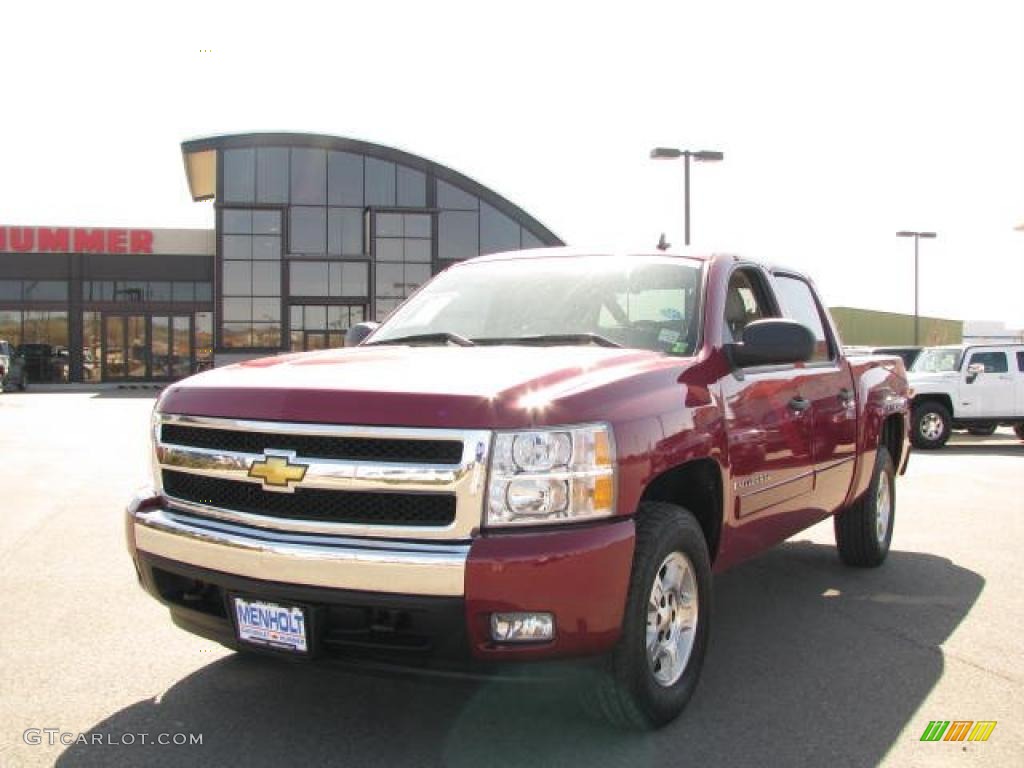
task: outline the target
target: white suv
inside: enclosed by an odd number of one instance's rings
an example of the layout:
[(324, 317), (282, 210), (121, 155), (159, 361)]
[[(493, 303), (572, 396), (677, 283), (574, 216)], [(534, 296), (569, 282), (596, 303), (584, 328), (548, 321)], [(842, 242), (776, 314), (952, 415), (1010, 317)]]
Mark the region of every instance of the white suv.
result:
[(911, 439), (918, 448), (939, 448), (945, 444), (953, 428), (967, 429), (973, 434), (991, 434), (1000, 425), (1013, 426), (1018, 436), (1024, 439), (1024, 344), (974, 345), (929, 348), (922, 351), (910, 370), (909, 380), (914, 393)]

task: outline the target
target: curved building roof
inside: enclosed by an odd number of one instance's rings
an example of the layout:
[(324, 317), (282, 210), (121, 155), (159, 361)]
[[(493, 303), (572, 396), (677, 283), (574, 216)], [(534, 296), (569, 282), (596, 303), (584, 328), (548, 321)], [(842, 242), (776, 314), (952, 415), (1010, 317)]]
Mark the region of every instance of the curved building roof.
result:
[(217, 150), (259, 147), (289, 147), (312, 148), (345, 152), (373, 157), (415, 169), (435, 177), (479, 198), (499, 211), (516, 220), (547, 245), (562, 245), (563, 241), (542, 223), (521, 208), (489, 188), (461, 173), (441, 164), (399, 149), (364, 141), (329, 135), (292, 132), (253, 132), (202, 137), (184, 141), (181, 146), (191, 195), (197, 201), (216, 198)]

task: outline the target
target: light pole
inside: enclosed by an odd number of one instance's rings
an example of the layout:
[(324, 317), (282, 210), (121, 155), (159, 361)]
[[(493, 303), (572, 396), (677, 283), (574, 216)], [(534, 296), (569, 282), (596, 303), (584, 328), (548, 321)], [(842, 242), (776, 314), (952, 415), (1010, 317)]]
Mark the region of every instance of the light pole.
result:
[(680, 157), (684, 157), (684, 201), (685, 223), (684, 241), (687, 247), (690, 243), (690, 163), (691, 157), (698, 162), (716, 162), (724, 160), (723, 152), (706, 150), (694, 151), (663, 147), (656, 147), (649, 152), (652, 159), (676, 159)]
[(914, 345), (918, 347), (919, 343), (919, 240), (922, 238), (929, 239), (933, 239), (937, 237), (937, 233), (926, 231), (900, 231), (896, 233), (897, 237), (914, 237)]

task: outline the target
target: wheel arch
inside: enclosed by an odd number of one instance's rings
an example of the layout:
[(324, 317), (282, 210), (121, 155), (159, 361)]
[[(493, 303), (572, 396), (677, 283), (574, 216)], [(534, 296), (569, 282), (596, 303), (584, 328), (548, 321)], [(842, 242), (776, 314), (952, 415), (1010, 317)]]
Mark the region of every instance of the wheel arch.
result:
[(930, 402), (935, 402), (946, 408), (952, 419), (954, 412), (952, 397), (946, 393), (928, 393), (915, 396), (912, 402), (912, 408), (915, 409), (924, 404)]
[(902, 466), (903, 455), (908, 426), (903, 414), (892, 414), (885, 418), (882, 425), (878, 444), (886, 448), (898, 472)]
[(718, 553), (721, 536), (723, 515), (722, 474), (718, 464), (712, 457), (692, 460), (667, 469), (654, 477), (646, 484), (639, 502), (658, 501), (684, 507), (695, 516), (703, 531), (712, 564)]

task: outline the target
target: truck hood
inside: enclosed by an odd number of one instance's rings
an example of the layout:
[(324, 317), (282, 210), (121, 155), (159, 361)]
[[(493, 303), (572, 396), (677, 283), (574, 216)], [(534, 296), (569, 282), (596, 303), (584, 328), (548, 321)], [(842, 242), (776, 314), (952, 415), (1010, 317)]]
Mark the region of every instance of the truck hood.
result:
[(164, 412), (216, 417), (352, 424), (465, 427), (523, 426), (538, 423), (564, 423), (595, 416), (603, 399), (592, 394), (645, 374), (677, 378), (688, 360), (646, 351), (585, 347), (410, 347), (389, 345), (277, 356), (244, 362), (195, 375), (167, 389), (157, 407)]

